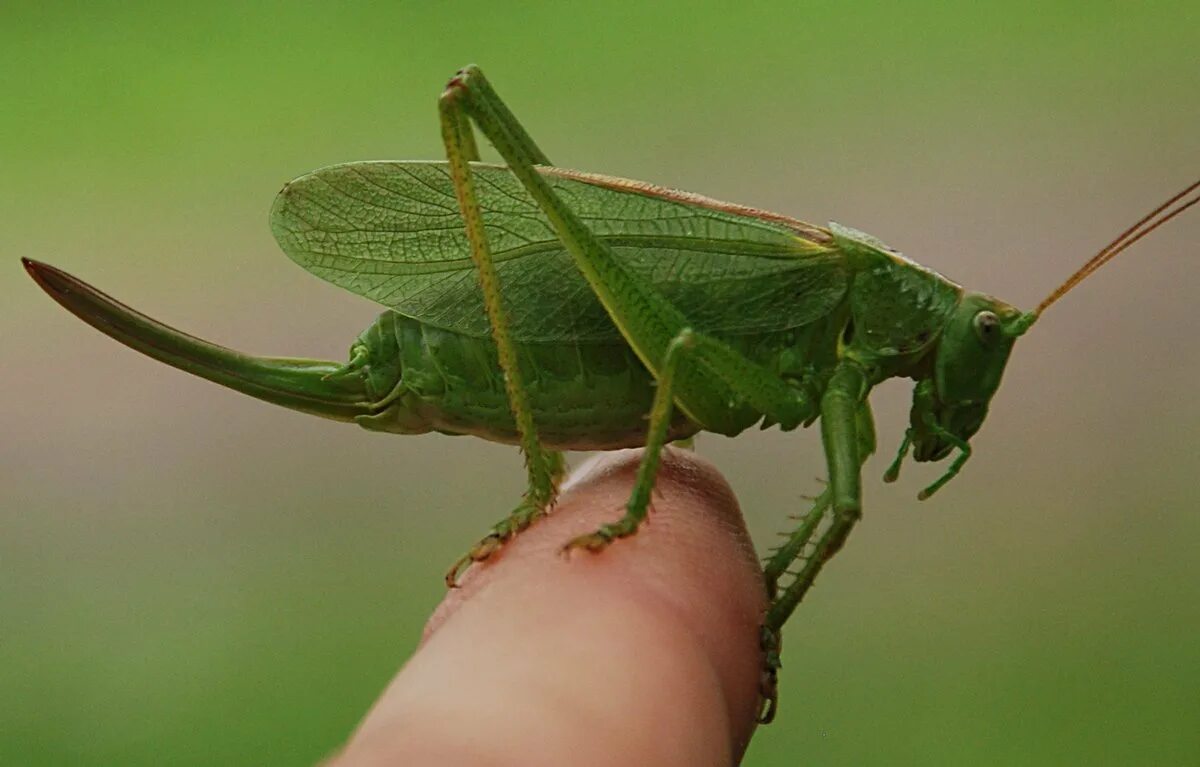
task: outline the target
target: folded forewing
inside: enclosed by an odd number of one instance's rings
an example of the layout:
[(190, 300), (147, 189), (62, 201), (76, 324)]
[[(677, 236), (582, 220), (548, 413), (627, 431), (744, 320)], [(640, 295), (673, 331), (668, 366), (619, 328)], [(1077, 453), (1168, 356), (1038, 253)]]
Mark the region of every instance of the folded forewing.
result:
[[(826, 314), (845, 294), (847, 279), (843, 258), (824, 230), (781, 217), (635, 182), (547, 168), (541, 170), (554, 189), (632, 272), (655, 286), (700, 329), (724, 336), (800, 327)], [(324, 168), (290, 182), (278, 196), (271, 213), (272, 230), (284, 251), (305, 269), (341, 287), (431, 325), (478, 337), (488, 335), (487, 319), (447, 166), (444, 162), (358, 162)], [(473, 163), (474, 178), (515, 339), (524, 342), (599, 341), (619, 339), (620, 335), (532, 198), (506, 167)]]

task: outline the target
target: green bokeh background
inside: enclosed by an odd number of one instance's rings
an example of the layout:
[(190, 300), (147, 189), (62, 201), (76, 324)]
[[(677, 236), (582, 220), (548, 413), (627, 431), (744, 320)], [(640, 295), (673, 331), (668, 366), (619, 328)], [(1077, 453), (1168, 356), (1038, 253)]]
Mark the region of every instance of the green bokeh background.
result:
[[(520, 494), (520, 461), (511, 449), (466, 439), (385, 437), (267, 407), (138, 357), (67, 316), (28, 282), (16, 259), (25, 255), (59, 264), (170, 324), (249, 351), (339, 358), (377, 308), (303, 274), (276, 249), (265, 222), (270, 201), (285, 180), (334, 161), (439, 156), (435, 98), (451, 72), (478, 61), (553, 159), (567, 166), (647, 179), (822, 222), (834, 219), (871, 232), (963, 283), (1030, 307), (1112, 235), (1200, 169), (1200, 7), (1180, 2), (992, 3), (724, 2), (245, 4), (0, 4), (0, 676), (0, 765), (307, 764), (335, 749), (415, 644), (425, 616), (441, 596), (440, 572)], [(867, 518), (789, 627), (781, 718), (755, 738), (749, 765), (1200, 764), (1200, 417), (1195, 297), (1200, 219), (1194, 214), (1151, 238), (1056, 307), (1020, 345), (967, 472), (928, 504), (913, 498), (936, 468), (913, 468), (893, 487), (877, 481), (904, 427), (908, 387), (893, 382), (874, 395), (883, 453), (868, 465)], [(823, 470), (817, 437), (809, 432), (702, 439), (699, 446), (731, 478), (759, 544), (767, 544)]]

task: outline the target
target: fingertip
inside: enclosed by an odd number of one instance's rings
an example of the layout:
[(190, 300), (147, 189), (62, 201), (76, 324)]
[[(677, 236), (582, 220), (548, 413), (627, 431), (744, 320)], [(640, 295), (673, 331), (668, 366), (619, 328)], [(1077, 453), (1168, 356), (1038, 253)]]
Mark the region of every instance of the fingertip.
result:
[[(502, 765), (507, 752), (519, 763), (537, 762), (535, 750), (548, 760), (566, 757), (574, 764), (608, 764), (613, 756), (662, 764), (726, 763), (740, 756), (754, 728), (762, 663), (758, 631), (767, 602), (759, 565), (732, 491), (712, 465), (688, 451), (664, 451), (650, 517), (635, 534), (594, 555), (581, 550), (562, 556), (563, 543), (621, 516), (642, 451), (622, 451), (590, 460), (571, 477), (554, 512), (509, 543), (485, 564), (471, 567), (430, 618), (421, 647), (368, 717), (354, 740), (379, 742), (398, 721), (433, 716), (456, 722), (452, 732), (443, 732), (446, 748), (484, 749)], [(538, 720), (536, 744), (521, 735), (526, 715)], [(579, 739), (592, 739), (597, 759), (582, 758)], [(444, 753), (464, 758), (463, 750)]]

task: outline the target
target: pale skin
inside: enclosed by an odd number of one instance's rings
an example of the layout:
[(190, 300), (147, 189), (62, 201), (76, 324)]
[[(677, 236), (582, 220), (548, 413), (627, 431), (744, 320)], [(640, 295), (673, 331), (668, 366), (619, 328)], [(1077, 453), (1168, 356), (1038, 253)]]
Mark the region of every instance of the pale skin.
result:
[(726, 765), (738, 763), (756, 725), (762, 667), (760, 628), (767, 601), (762, 575), (733, 493), (714, 467), (688, 451), (665, 451), (649, 520), (637, 535), (597, 557), (578, 551), (564, 558), (563, 543), (621, 514), (640, 460), (640, 449), (606, 454), (582, 467), (567, 483), (555, 511), (484, 564), (471, 569), (432, 614), (419, 647), (370, 710), (343, 750), (327, 762), (327, 767), (357, 767), (426, 764), (503, 765)]

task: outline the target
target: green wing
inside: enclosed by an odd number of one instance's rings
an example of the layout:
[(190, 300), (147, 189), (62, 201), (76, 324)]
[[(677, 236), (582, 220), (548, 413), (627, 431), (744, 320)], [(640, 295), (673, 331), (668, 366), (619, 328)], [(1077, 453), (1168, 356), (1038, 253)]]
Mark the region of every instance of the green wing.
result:
[[(653, 284), (700, 329), (726, 337), (806, 325), (830, 311), (845, 295), (847, 280), (845, 262), (828, 232), (791, 219), (630, 181), (544, 167), (550, 185), (635, 274)], [(271, 225), (278, 243), (293, 260), (315, 275), (424, 323), (480, 338), (490, 333), (448, 169), (445, 162), (358, 162), (323, 168), (287, 184), (272, 208)], [(619, 340), (619, 333), (530, 196), (506, 167), (473, 163), (474, 177), (515, 340), (526, 342), (595, 341)]]

